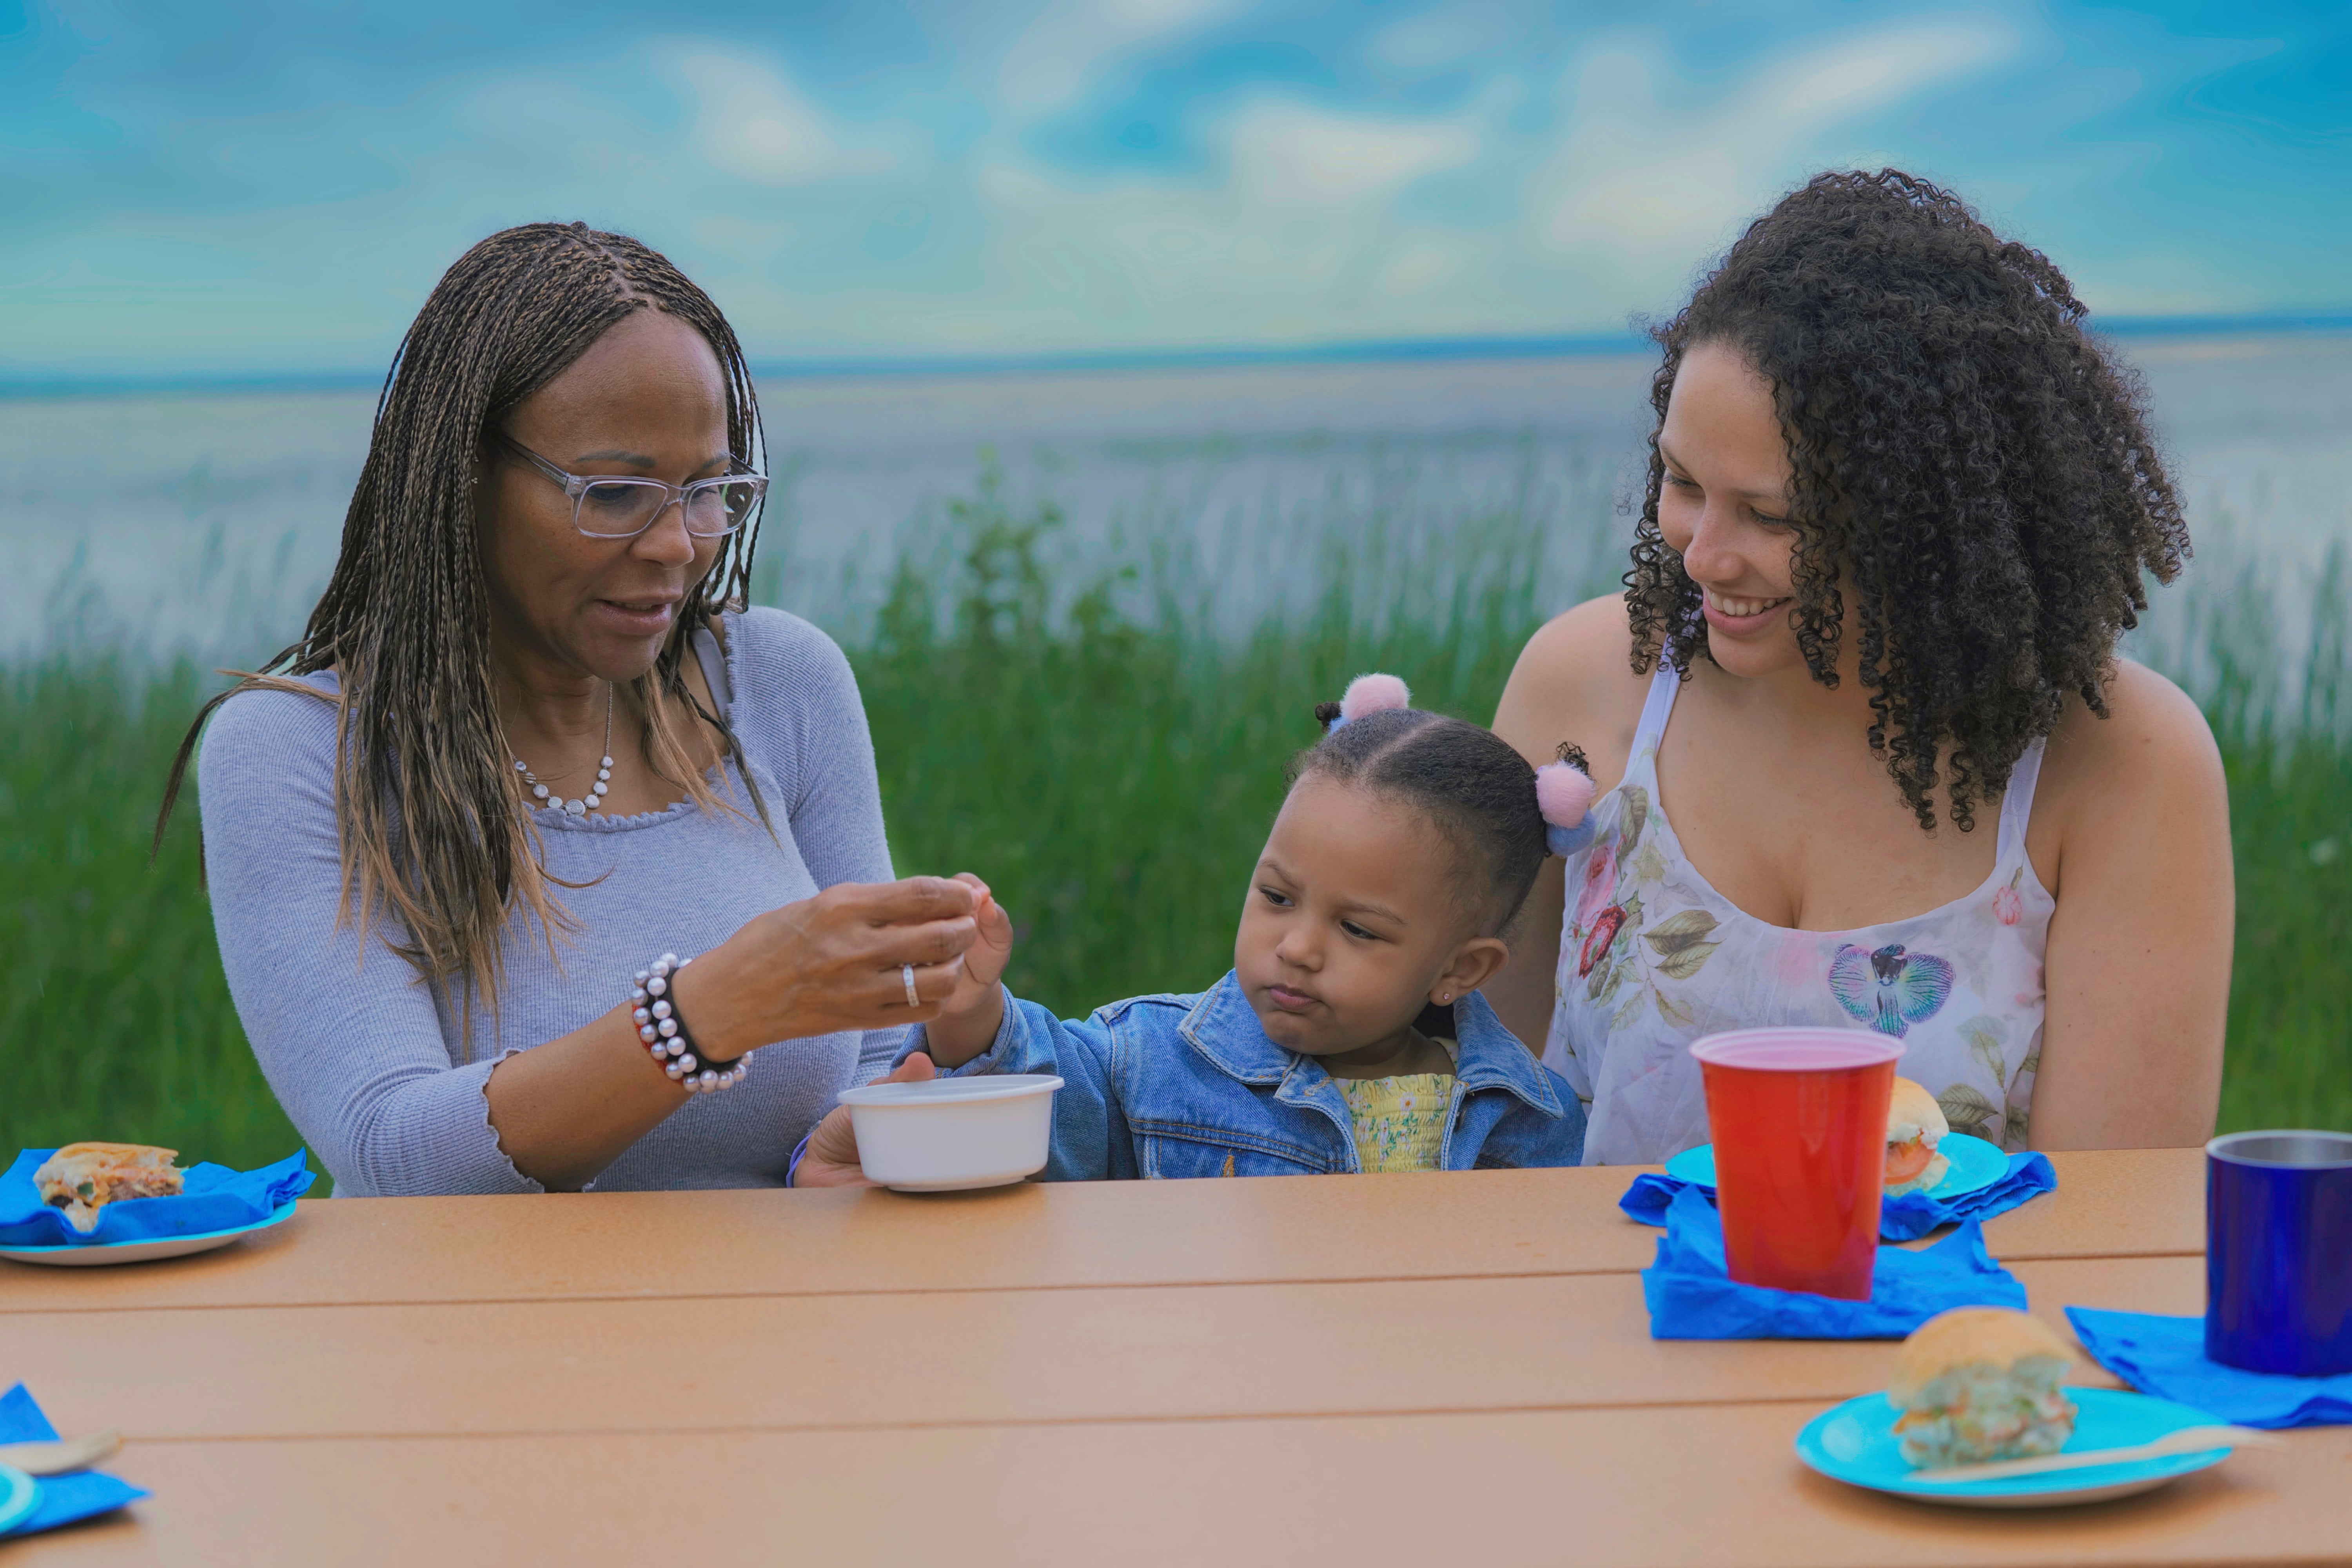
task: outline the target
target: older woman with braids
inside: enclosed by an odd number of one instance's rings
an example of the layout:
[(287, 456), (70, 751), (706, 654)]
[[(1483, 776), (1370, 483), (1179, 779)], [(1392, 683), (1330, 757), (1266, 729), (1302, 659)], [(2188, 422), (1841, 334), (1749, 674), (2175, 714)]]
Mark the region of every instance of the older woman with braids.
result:
[(932, 1016), (974, 934), (972, 889), (937, 878), (892, 882), (868, 732), (850, 668), (826, 636), (787, 614), (744, 608), (761, 496), (757, 406), (738, 341), (711, 300), (663, 258), (627, 237), (543, 223), (495, 234), (451, 267), (411, 328), (386, 384), (334, 574), (300, 640), (221, 699), (200, 759), (205, 858), (227, 979), (269, 1083), (344, 1194), (777, 1184), (838, 1090), (887, 1065), (904, 1025)]
[(1535, 760), (1562, 733), (1582, 741), (1602, 789), (1598, 842), (1539, 885), (1523, 960), (1486, 987), (1500, 1015), (1591, 1101), (1587, 1163), (1657, 1162), (1709, 1137), (1690, 1041), (1723, 1027), (1793, 1024), (1876, 1030), (1906, 1047), (1899, 1071), (1927, 1086), (1956, 1129), (2019, 1149), (2183, 1145), (2209, 1136), (2217, 1105), (2234, 907), (2225, 789), (2216, 748), (2198, 710), (2171, 684), (2115, 651), (2145, 604), (2144, 574), (2169, 582), (2189, 551), (2179, 509), (2149, 437), (2135, 381), (2088, 336), (2070, 283), (2044, 256), (1998, 237), (1946, 191), (1894, 171), (1820, 175), (1753, 225), (1659, 337), (1651, 467), (1626, 594), (1570, 610), (1530, 640), (1503, 696), (1495, 727)]

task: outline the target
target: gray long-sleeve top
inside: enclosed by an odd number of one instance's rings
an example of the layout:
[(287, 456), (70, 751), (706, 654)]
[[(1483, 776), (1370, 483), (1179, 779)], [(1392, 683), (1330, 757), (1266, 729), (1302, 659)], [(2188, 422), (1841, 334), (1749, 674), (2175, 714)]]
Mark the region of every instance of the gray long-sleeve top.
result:
[[(761, 826), (731, 763), (719, 787), (742, 817), (679, 802), (663, 812), (615, 818), (536, 812), (549, 873), (572, 885), (550, 889), (577, 921), (551, 959), (534, 921), (518, 910), (505, 933), (504, 978), (494, 1012), (474, 998), (470, 1052), (455, 1008), (386, 944), (401, 930), (379, 911), (362, 949), (352, 921), (337, 922), (342, 883), (334, 807), (335, 707), (291, 692), (247, 691), (223, 705), (204, 739), (199, 774), (206, 864), (226, 974), (243, 1025), (271, 1088), (342, 1195), (540, 1192), (506, 1157), (488, 1120), (487, 1080), (498, 1059), (581, 1028), (624, 999), (631, 974), (667, 951), (688, 957), (717, 946), (753, 917), (835, 884), (891, 879), (869, 731), (852, 673), (838, 647), (814, 626), (775, 609), (727, 616), (722, 679), (712, 681), (768, 807), (775, 837)], [(604, 1190), (774, 1185), (782, 1183), (792, 1149), (843, 1089), (885, 1071), (902, 1030), (815, 1036), (763, 1047), (746, 1082), (723, 1094), (695, 1097), (620, 1155), (592, 1184)], [(331, 692), (332, 676), (307, 679)]]

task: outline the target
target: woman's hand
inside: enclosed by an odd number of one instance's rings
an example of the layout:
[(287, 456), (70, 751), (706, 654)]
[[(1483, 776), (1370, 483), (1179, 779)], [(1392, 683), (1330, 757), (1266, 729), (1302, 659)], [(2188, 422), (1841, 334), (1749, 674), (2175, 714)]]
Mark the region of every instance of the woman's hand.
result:
[[(877, 1186), (863, 1173), (848, 1107), (836, 1105), (818, 1124), (791, 1183), (795, 1187), (844, 1186)], [(937, 1076), (934, 1065), (928, 1057), (919, 1053), (911, 1056), (879, 1082), (909, 1082), (928, 1080)]]
[[(986, 889), (959, 880), (920, 876), (887, 885), (845, 884), (755, 918), (672, 980), (677, 1006), (698, 1047), (721, 1062), (772, 1041), (929, 1021), (958, 987), (963, 955), (978, 933), (974, 914)], [(917, 999), (908, 1002), (908, 965)]]
[[(953, 880), (970, 889), (978, 901), (973, 942), (965, 951), (949, 998), (934, 1011), (926, 1029), (927, 1041), (950, 1067), (961, 1065), (992, 1042), (1002, 1018), (1003, 993), (1000, 982), (1013, 943), (1013, 921), (982, 880), (971, 873), (960, 873)], [(836, 1106), (817, 1125), (793, 1183), (795, 1187), (875, 1185), (863, 1173), (848, 1108)], [(933, 1056), (918, 1051), (879, 1082), (925, 1081), (938, 1076)]]
[(926, 1046), (939, 1065), (951, 1068), (961, 1066), (986, 1049), (994, 1038), (1003, 1021), (1003, 995), (1001, 979), (1009, 960), (1014, 938), (1012, 918), (994, 900), (985, 883), (968, 871), (954, 879), (973, 889), (978, 899), (975, 941), (963, 955), (961, 969), (951, 994), (926, 1026)]
[[(975, 940), (978, 895), (966, 882), (918, 877), (890, 884), (845, 884), (751, 920), (727, 941), (671, 976), (671, 993), (698, 1055), (723, 1063), (768, 1042), (928, 1021), (957, 987), (963, 952)], [(576, 1190), (688, 1100), (677, 1084), (651, 1067), (625, 1002), (569, 1035), (498, 1062), (485, 1090), (500, 1149), (519, 1172), (551, 1189)], [(912, 964), (918, 1001), (909, 1005), (902, 964)]]

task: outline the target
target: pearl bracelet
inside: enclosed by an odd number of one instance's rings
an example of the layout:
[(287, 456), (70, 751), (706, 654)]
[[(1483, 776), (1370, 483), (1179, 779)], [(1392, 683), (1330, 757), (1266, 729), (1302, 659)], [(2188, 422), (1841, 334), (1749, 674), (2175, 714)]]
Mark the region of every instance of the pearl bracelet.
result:
[(669, 998), (669, 977), (691, 962), (667, 952), (635, 975), (629, 994), (633, 1023), (656, 1065), (690, 1094), (711, 1093), (734, 1087), (746, 1076), (753, 1052), (748, 1051), (731, 1062), (718, 1067), (698, 1060), (673, 1002)]

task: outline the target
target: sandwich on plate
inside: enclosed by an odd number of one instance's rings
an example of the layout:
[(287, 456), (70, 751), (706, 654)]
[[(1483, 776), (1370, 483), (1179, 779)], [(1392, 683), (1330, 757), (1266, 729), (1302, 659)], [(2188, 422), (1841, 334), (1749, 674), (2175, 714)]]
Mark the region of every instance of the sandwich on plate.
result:
[(1890, 1102), (1885, 1187), (1886, 1196), (1933, 1190), (1949, 1170), (1949, 1159), (1937, 1151), (1950, 1128), (1937, 1100), (1916, 1081), (1896, 1077)]
[(1899, 1352), (1896, 1376), (1887, 1396), (1902, 1415), (1895, 1425), (1903, 1457), (1915, 1467), (1932, 1468), (2043, 1455), (2059, 1451), (2072, 1432), (2077, 1408), (2063, 1391), (2062, 1381), (2074, 1363), (2073, 1352), (2053, 1330), (2027, 1313), (2000, 1308), (1973, 1307), (1951, 1310), (1927, 1321), (1909, 1336)]
[(176, 1151), (144, 1145), (101, 1142), (78, 1142), (58, 1149), (33, 1174), (42, 1202), (60, 1209), (75, 1229), (87, 1236), (96, 1228), (102, 1209), (108, 1203), (128, 1199), (181, 1194), (184, 1173), (174, 1166)]

